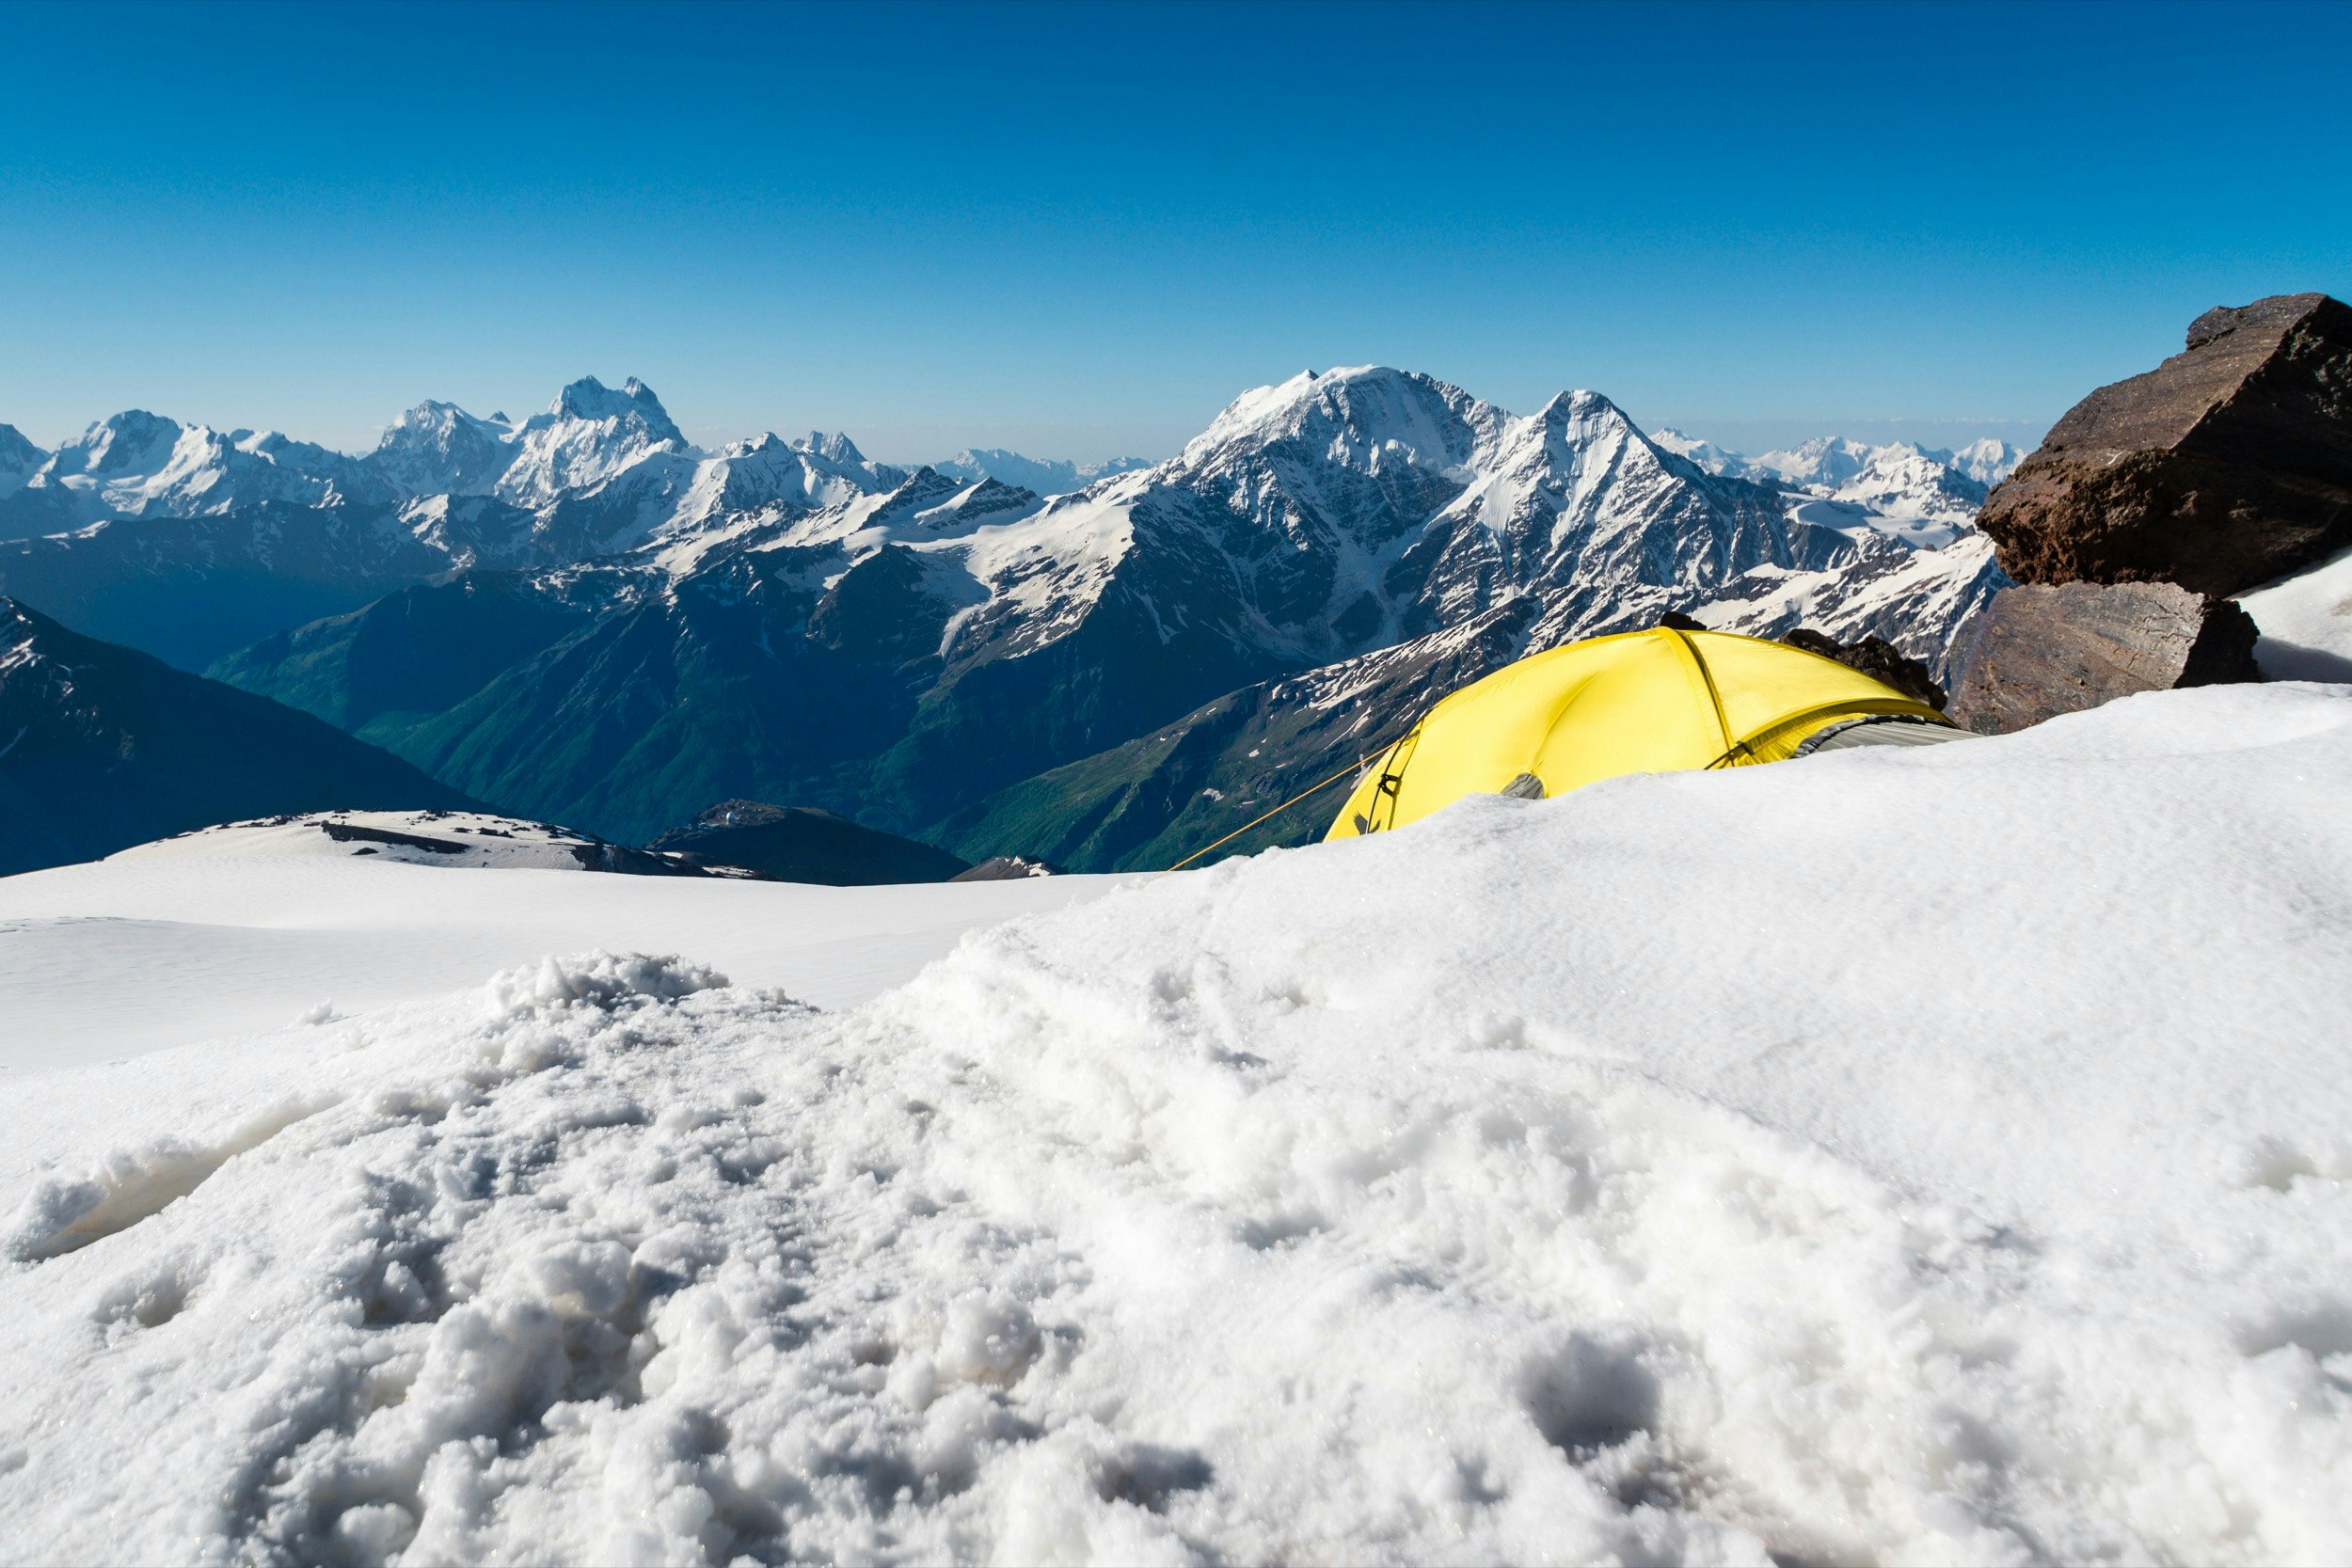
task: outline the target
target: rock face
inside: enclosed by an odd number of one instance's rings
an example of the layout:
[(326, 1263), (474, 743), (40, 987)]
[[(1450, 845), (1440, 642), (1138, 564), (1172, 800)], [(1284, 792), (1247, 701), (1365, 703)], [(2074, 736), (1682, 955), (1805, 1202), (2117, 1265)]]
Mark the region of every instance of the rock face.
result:
[(1834, 659), (1883, 683), (1912, 699), (1941, 711), (1947, 707), (1947, 695), (1922, 661), (1905, 656), (1883, 639), (1868, 635), (1848, 645), (1817, 631), (1800, 627), (1782, 636), (1781, 641), (1792, 646)]
[(2307, 565), (2352, 542), (2352, 308), (2324, 294), (2305, 293), (2206, 311), (2188, 327), (2185, 351), (2145, 373), (2099, 388), (2070, 411), (2009, 481), (1994, 491), (1979, 519), (2010, 577), (2026, 583), (2169, 581), (2204, 595), (2229, 596)]
[(1001, 855), (991, 857), (948, 879), (949, 881), (960, 882), (1021, 879), (1060, 874), (1047, 863), (1022, 855)]
[(1957, 673), (1948, 715), (1964, 727), (1982, 734), (2005, 733), (2138, 691), (2260, 679), (2253, 661), (2255, 624), (2236, 604), (2198, 594), (2172, 583), (2076, 584), (2020, 586), (2001, 592), (1965, 629), (1953, 661)]

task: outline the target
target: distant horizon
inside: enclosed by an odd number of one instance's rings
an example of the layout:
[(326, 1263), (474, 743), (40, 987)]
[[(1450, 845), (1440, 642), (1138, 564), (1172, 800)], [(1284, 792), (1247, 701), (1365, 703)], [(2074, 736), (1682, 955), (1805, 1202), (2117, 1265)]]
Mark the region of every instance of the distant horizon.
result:
[[(1232, 395), (1180, 436), (1162, 432), (1128, 450), (1073, 452), (1052, 444), (1062, 432), (1098, 434), (1102, 427), (1009, 423), (980, 427), (980, 436), (958, 436), (952, 444), (907, 444), (912, 432), (898, 431), (897, 447), (837, 423), (818, 422), (790, 429), (723, 427), (698, 429), (677, 420), (679, 429), (696, 448), (712, 451), (731, 442), (772, 434), (793, 440), (813, 432), (846, 435), (868, 459), (902, 467), (936, 463), (974, 451), (1001, 450), (1041, 462), (1068, 462), (1082, 467), (1133, 459), (1154, 465), (1174, 456), (1227, 405), (1255, 387), (1236, 387)], [(1953, 449), (1991, 436), (2030, 451), (2055, 420), (2039, 421), (1967, 419), (1913, 420), (1860, 417), (1844, 420), (1645, 420), (1600, 387), (1586, 387), (1614, 403), (1647, 436), (1670, 429), (1747, 456), (1793, 448), (1816, 438), (1845, 438), (1879, 445), (1908, 441), (1928, 449)], [(373, 451), (399, 415), (428, 401), (453, 404), (479, 418), (502, 414), (516, 423), (548, 408), (553, 393), (520, 407), (508, 403), (481, 406), (436, 393), (397, 409), (362, 441), (344, 445), (303, 430), (244, 421), (194, 419), (171, 408), (124, 404), (56, 435), (40, 432), (0, 414), (0, 426), (12, 426), (38, 447), (52, 451), (116, 415), (138, 409), (189, 425), (201, 424), (219, 431), (267, 430), (358, 458)], [(612, 376), (587, 372), (607, 387), (620, 387), (633, 372)], [(660, 386), (646, 376), (638, 378), (669, 406)], [(1527, 408), (1507, 408), (1520, 417), (1542, 405), (1540, 401)], [(1475, 387), (1461, 388), (1473, 396), (1483, 396)], [(1309, 367), (1321, 373), (1334, 367)], [(1412, 372), (1413, 366), (1388, 367)]]
[(1078, 462), (1170, 453), (1236, 391), (1321, 365), (1375, 361), (1421, 370), (1518, 410), (1572, 385), (1602, 390), (1646, 428), (1668, 424), (1748, 451), (1804, 435), (2038, 434), (2090, 388), (2153, 366), (2205, 308), (2304, 289), (2352, 293), (2352, 6), (1351, 4), (862, 5), (21, 4), (8, 9), (12, 83), (0, 112), (0, 415), (47, 445), (125, 405), (364, 451), (386, 419), (423, 396), (525, 413), (588, 365), (642, 374), (696, 438), (825, 427), (895, 461), (993, 444)]

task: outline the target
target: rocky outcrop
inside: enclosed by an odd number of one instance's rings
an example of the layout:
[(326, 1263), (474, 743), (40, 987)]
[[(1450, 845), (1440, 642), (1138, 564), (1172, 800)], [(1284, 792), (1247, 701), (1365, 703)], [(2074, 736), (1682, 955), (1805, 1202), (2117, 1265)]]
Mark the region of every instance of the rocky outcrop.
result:
[(1044, 862), (1022, 855), (1000, 855), (991, 857), (948, 879), (952, 882), (968, 882), (1031, 879), (1059, 874), (1055, 867)]
[(739, 868), (770, 879), (838, 886), (945, 881), (968, 869), (967, 862), (927, 844), (876, 830), (822, 810), (737, 800), (715, 804), (693, 820), (653, 840), (650, 858), (682, 858), (691, 864)]
[(1875, 679), (1915, 701), (1941, 711), (1947, 707), (1947, 693), (1933, 679), (1925, 663), (1906, 656), (1882, 638), (1870, 635), (1846, 645), (1818, 631), (1801, 627), (1786, 634), (1779, 640), (1791, 646), (1836, 660)]
[(2260, 679), (2253, 661), (2255, 624), (2236, 604), (2201, 595), (2172, 583), (2076, 584), (2020, 586), (2004, 591), (1965, 629), (1952, 664), (1956, 673), (1949, 716), (1963, 727), (1983, 734), (2006, 733), (2138, 691)]
[(2172, 582), (2203, 595), (2228, 596), (2307, 565), (2352, 542), (2352, 308), (2324, 294), (2305, 293), (2206, 311), (2189, 326), (2185, 350), (2151, 372), (2096, 389), (2058, 422), (2040, 448), (1989, 499), (1979, 524), (1997, 544), (2003, 569), (2022, 583)]

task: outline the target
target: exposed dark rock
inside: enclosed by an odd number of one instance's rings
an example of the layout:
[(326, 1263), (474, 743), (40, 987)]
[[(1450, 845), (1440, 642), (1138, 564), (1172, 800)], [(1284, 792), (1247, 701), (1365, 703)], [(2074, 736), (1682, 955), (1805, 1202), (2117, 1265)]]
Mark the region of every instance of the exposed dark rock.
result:
[(892, 544), (873, 552), (850, 568), (818, 603), (808, 621), (808, 637), (829, 649), (891, 664), (935, 654), (953, 607), (927, 590), (923, 566), (915, 551)]
[(1705, 624), (1692, 617), (1674, 610), (1666, 610), (1660, 615), (1657, 626), (1662, 628), (1689, 632), (1706, 631), (1709, 629)]
[(2011, 478), (1994, 491), (1979, 519), (2010, 576), (2025, 583), (2170, 581), (2205, 595), (2228, 596), (2305, 566), (2352, 542), (2352, 309), (2322, 293), (2267, 297), (2245, 308), (2210, 309), (2190, 325), (2186, 350), (2148, 372), (2099, 388), (2070, 411)]
[(2027, 585), (2003, 591), (1964, 630), (1957, 652), (1951, 718), (1979, 734), (2005, 733), (2138, 691), (2260, 679), (2253, 661), (2255, 624), (2234, 602), (2208, 598), (2170, 583)]
[(319, 823), (321, 832), (335, 842), (362, 842), (412, 847), (441, 855), (461, 855), (468, 852), (469, 847), (455, 841), (373, 828), (336, 821)]
[(712, 875), (692, 856), (675, 853), (665, 853), (616, 845), (596, 838), (570, 845), (571, 854), (584, 870), (628, 875), (680, 877), (702, 877)]
[(660, 834), (649, 847), (654, 851), (682, 854), (698, 863), (741, 868), (772, 879), (841, 886), (946, 881), (969, 868), (966, 862), (930, 845), (874, 829), (813, 807), (779, 807), (756, 801), (729, 800), (711, 807), (693, 821)]
[(947, 879), (956, 882), (970, 882), (1004, 879), (1015, 879), (1061, 874), (1056, 868), (1041, 861), (1020, 855), (992, 856)]
[(1822, 633), (1801, 627), (1785, 634), (1780, 641), (1791, 646), (1836, 660), (1890, 687), (1907, 697), (1941, 711), (1947, 707), (1947, 693), (1932, 678), (1925, 663), (1906, 656), (1882, 638), (1867, 635), (1852, 644), (1842, 644)]

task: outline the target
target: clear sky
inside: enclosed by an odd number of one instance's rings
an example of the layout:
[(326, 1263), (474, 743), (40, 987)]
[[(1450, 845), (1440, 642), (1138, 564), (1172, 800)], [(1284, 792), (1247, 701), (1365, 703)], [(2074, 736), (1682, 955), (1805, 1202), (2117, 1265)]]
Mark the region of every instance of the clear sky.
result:
[(1520, 411), (1565, 386), (1601, 389), (1647, 425), (1672, 423), (1750, 451), (1813, 433), (2029, 439), (2091, 386), (2152, 365), (2201, 309), (2285, 291), (2352, 293), (2352, 7), (1475, 6), (1435, 7), (198, 6), (0, 8), (0, 417), (45, 444), (125, 405), (365, 449), (397, 410), (428, 396), (522, 414), (578, 374), (644, 377), (693, 436), (845, 428), (876, 456), (911, 460), (992, 443), (1049, 456), (1166, 455), (1242, 388), (1335, 364), (1383, 362), (1430, 372)]

